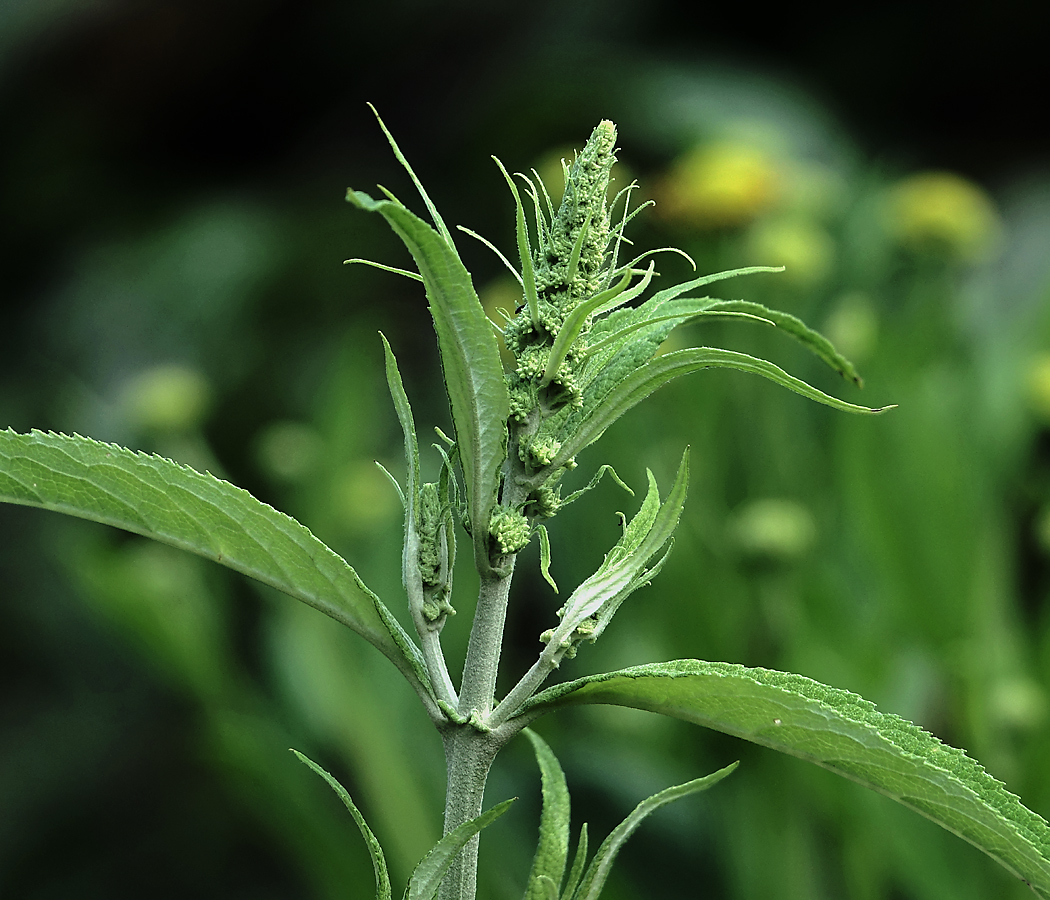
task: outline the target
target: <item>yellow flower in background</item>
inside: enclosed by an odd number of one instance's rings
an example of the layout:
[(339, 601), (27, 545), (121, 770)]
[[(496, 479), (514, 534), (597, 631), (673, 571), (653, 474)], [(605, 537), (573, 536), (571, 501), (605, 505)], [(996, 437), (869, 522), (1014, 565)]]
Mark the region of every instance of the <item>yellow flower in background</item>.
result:
[(797, 285), (807, 287), (818, 284), (824, 280), (830, 272), (835, 256), (835, 242), (824, 228), (807, 219), (791, 217), (763, 220), (754, 226), (749, 239), (750, 255), (757, 259), (767, 260), (769, 265), (785, 265), (785, 273), (781, 277)]
[(656, 191), (657, 213), (665, 219), (703, 228), (727, 228), (748, 223), (775, 205), (781, 193), (781, 180), (777, 164), (771, 156), (755, 146), (737, 142), (719, 142), (698, 146), (678, 159), (658, 186)]
[(925, 172), (905, 178), (889, 191), (885, 209), (885, 222), (889, 231), (901, 244), (912, 249), (946, 252), (960, 260), (975, 260), (986, 256), (995, 248), (1001, 227), (999, 216), (991, 199), (979, 186), (956, 174), (947, 172)]

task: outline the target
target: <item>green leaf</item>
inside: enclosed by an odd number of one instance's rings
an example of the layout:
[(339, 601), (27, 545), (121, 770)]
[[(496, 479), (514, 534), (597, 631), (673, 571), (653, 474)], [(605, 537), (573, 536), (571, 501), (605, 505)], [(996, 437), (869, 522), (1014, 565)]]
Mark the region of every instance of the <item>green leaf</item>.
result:
[(608, 472), (615, 483), (630, 495), (634, 497), (634, 491), (620, 478), (611, 465), (607, 464), (603, 464), (598, 470), (587, 485), (575, 491), (559, 502), (558, 506), (559, 510), (564, 508), (595, 488), (600, 482), (605, 473)]
[(558, 888), (552, 878), (542, 875), (538, 877), (537, 882), (540, 888), (540, 892), (537, 896), (537, 900), (559, 900)]
[(343, 264), (362, 264), (395, 274), (401, 275), (415, 281), (422, 282), (422, 277), (416, 273), (410, 271), (369, 260), (360, 258), (345, 259)]
[(412, 412), (395, 357), (387, 339), (380, 333), (384, 349), (386, 375), (389, 389), (404, 436), (404, 450), (407, 470), (406, 489), (403, 495), (405, 510), (403, 571), (403, 578), (407, 590), (411, 580), (419, 579), (417, 506), (420, 481), (418, 442)]
[(229, 483), (169, 460), (86, 438), (35, 431), (25, 436), (9, 430), (0, 432), (0, 501), (47, 509), (121, 528), (202, 556), (273, 587), (317, 609), (351, 628), (383, 652), (420, 691), (428, 682), (419, 650), (377, 596), (369, 590), (346, 562), (299, 523)]
[(559, 888), (563, 879), (568, 855), (570, 812), (570, 798), (563, 770), (547, 743), (530, 729), (526, 729), (525, 734), (532, 744), (541, 773), (542, 805), (538, 843), (527, 884), (525, 900), (547, 900), (551, 888), (542, 879), (547, 879), (553, 886), (553, 896), (557, 898)]
[(863, 387), (863, 382), (852, 363), (838, 352), (830, 341), (822, 335), (807, 326), (795, 316), (748, 301), (717, 301), (707, 309), (712, 312), (723, 311), (750, 314), (758, 318), (768, 320), (800, 342), (839, 374), (859, 387)]
[(706, 275), (684, 282), (661, 291), (652, 298), (654, 303), (660, 303), (702, 286), (738, 276), (761, 273), (778, 273), (784, 271), (784, 267), (750, 266)]
[(539, 321), (538, 297), (532, 255), (524, 209), (517, 186), (499, 159), (495, 156), (491, 157), (497, 164), (511, 191), (516, 207), (516, 233), (521, 269), (521, 279), (527, 305), (533, 325), (538, 327)]
[(1035, 889), (1040, 896), (1050, 899), (1050, 826), (962, 751), (951, 747), (904, 719), (878, 711), (874, 705), (854, 694), (795, 675), (725, 663), (681, 660), (593, 676), (547, 689), (526, 702), (519, 719), (528, 722), (543, 712), (571, 704), (598, 703), (619, 705), (652, 711), (708, 727), (807, 760), (876, 790), (923, 815), (976, 846)]
[(551, 557), (551, 548), (549, 535), (546, 527), (542, 524), (537, 524), (537, 529), (539, 537), (540, 559), (540, 566), (541, 574), (545, 581), (551, 586), (555, 593), (558, 593), (558, 588), (556, 583), (550, 573)]
[(765, 377), (803, 396), (839, 410), (857, 413), (878, 414), (894, 407), (890, 406), (875, 409), (849, 403), (833, 397), (792, 376), (772, 363), (740, 352), (707, 347), (680, 350), (654, 358), (625, 377), (590, 409), (585, 393), (583, 412), (580, 417), (566, 420), (563, 434), (559, 435), (562, 447), (550, 467), (555, 470), (599, 438), (612, 423), (660, 387), (677, 377), (707, 368), (731, 368)]
[(706, 790), (716, 784), (734, 771), (740, 763), (734, 763), (712, 774), (659, 792), (640, 803), (600, 846), (585, 874), (575, 895), (575, 900), (597, 900), (607, 879), (618, 852), (647, 816), (662, 806), (686, 796)]
[(579, 336), (589, 316), (602, 309), (625, 304), (644, 291), (648, 285), (654, 270), (651, 264), (639, 284), (628, 290), (628, 285), (635, 270), (628, 270), (617, 284), (581, 302), (570, 311), (559, 329), (551, 349), (541, 385), (545, 386), (553, 379), (572, 346)]
[(507, 811), (514, 799), (508, 799), (479, 816), (466, 822), (444, 836), (426, 855), (419, 863), (411, 876), (405, 896), (406, 900), (434, 900), (442, 880), (452, 863), (457, 853), (477, 834), (484, 828)]
[(588, 827), (585, 822), (581, 827), (579, 835), (577, 849), (569, 874), (565, 889), (560, 900), (571, 900), (576, 891), (582, 877), (586, 863), (588, 851)]
[(291, 749), (298, 759), (324, 779), (340, 798), (354, 819), (368, 848), (374, 868), (377, 888), (376, 900), (391, 900), (392, 895), (390, 881), (385, 857), (380, 844), (343, 786), (329, 773), (299, 751)]
[(629, 524), (620, 540), (608, 553), (599, 569), (573, 592), (563, 608), (563, 621), (555, 631), (555, 640), (561, 639), (564, 631), (570, 633), (586, 618), (596, 616), (596, 621), (590, 639), (597, 640), (623, 601), (654, 574), (644, 568), (671, 538), (676, 527), (685, 501), (688, 485), (688, 448), (683, 454), (674, 484), (665, 501), (661, 505), (657, 484), (651, 471), (647, 470), (649, 489), (638, 512)]
[(743, 312), (727, 311), (711, 311), (712, 307), (724, 301), (717, 301), (706, 297), (701, 302), (702, 308), (691, 314), (674, 313), (638, 319), (625, 327), (602, 338), (596, 343), (588, 345), (585, 356), (598, 353), (620, 344), (630, 335), (659, 323), (675, 322), (667, 331), (687, 322), (706, 317), (731, 318), (742, 318), (770, 325), (776, 325), (773, 321), (764, 317)]
[(420, 195), (435, 225), (449, 248), (455, 253), (455, 246), (450, 233), (444, 222), (416, 174), (397, 144), (392, 134), (385, 125), (378, 112), (372, 104), (368, 103), (391, 147), (397, 160), (407, 172)]
[[(702, 276), (659, 291), (635, 309), (621, 309), (596, 322), (590, 335), (592, 345), (581, 381), (583, 387), (598, 379), (605, 387), (599, 386), (598, 396), (653, 356), (669, 333), (678, 325), (720, 301), (709, 299), (678, 298), (684, 293), (708, 284), (740, 275), (783, 271), (783, 267), (749, 267)], [(640, 330), (641, 334), (631, 334)]]
[(565, 280), (565, 284), (571, 284), (575, 279), (577, 274), (579, 261), (584, 241), (590, 229), (592, 213), (592, 211), (588, 211), (571, 250)]
[(498, 486), (499, 471), (506, 456), (509, 398), (495, 335), (473, 287), (471, 278), (459, 257), (434, 229), (403, 207), (390, 201), (377, 201), (363, 193), (350, 190), (346, 198), (360, 208), (381, 213), (409, 249), (424, 280), (437, 335), (442, 364), (465, 477), (476, 563), (484, 572), (489, 568), (488, 547), (488, 525)]

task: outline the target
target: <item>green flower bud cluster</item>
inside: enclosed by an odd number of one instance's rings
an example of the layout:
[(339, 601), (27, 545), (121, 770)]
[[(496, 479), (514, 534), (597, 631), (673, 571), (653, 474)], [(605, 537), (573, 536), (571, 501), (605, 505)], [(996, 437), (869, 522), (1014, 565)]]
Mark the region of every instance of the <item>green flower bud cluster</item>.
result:
[[(585, 640), (596, 641), (595, 633), (597, 629), (597, 619), (589, 616), (579, 623), (569, 636), (562, 640), (559, 646), (564, 651), (563, 658), (571, 660), (576, 656), (579, 644)], [(554, 629), (548, 629), (540, 634), (540, 641), (546, 645), (554, 638)]]
[(430, 622), (434, 622), (446, 615), (454, 615), (455, 611), (448, 599), (449, 585), (446, 570), (448, 566), (448, 548), (444, 531), (445, 517), (440, 500), (438, 484), (425, 483), (420, 486), (417, 509), (419, 542), (418, 556), (420, 574), (424, 595), (422, 609), (424, 617)]
[(529, 542), (531, 529), (526, 516), (498, 506), (491, 517), (489, 532), (495, 540), (501, 555), (516, 553), (525, 548)]
[(560, 488), (553, 488), (547, 485), (540, 485), (530, 495), (526, 504), (526, 511), (538, 519), (545, 519), (552, 518), (558, 512), (562, 505), (560, 494)]
[(433, 483), (424, 483), (419, 490), (418, 515), (419, 545), (419, 565), (422, 583), (426, 586), (433, 586), (441, 583), (441, 555), (438, 543), (441, 520), (441, 511), (437, 485)]
[(523, 462), (534, 468), (542, 468), (550, 465), (556, 457), (561, 448), (561, 443), (553, 438), (538, 438), (534, 437), (523, 443), (519, 450), (519, 456)]
[(590, 325), (589, 318), (554, 373), (548, 373), (551, 349), (567, 314), (579, 304), (607, 287), (610, 226), (607, 196), (611, 169), (615, 161), (616, 126), (605, 120), (595, 128), (589, 140), (568, 170), (564, 194), (559, 208), (548, 227), (540, 228), (533, 263), (537, 301), (536, 316), (526, 303), (504, 331), (505, 342), (517, 360), (516, 370), (509, 376), (512, 417), (522, 423), (540, 403), (542, 391), (544, 404), (550, 411), (568, 405), (580, 407), (583, 395), (575, 377), (587, 347), (585, 337)]

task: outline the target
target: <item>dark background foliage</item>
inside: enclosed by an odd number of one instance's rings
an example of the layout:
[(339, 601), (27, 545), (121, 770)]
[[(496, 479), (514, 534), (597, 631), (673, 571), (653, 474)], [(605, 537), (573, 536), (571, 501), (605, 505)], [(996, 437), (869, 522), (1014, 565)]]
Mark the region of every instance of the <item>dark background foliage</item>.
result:
[[(382, 182), (412, 201), (365, 102), (378, 107), (445, 215), (510, 247), (510, 209), (490, 152), (523, 169), (580, 145), (599, 117), (618, 121), (624, 162), (649, 196), (674, 183), (675, 160), (729, 138), (773, 172), (818, 175), (814, 202), (761, 200), (722, 222), (645, 217), (635, 237), (641, 245), (682, 244), (707, 268), (776, 262), (794, 246), (800, 280), (740, 282), (732, 293), (785, 308), (854, 341), (869, 385), (860, 402), (900, 402), (894, 415), (863, 422), (809, 406), (737, 375), (674, 386), (609, 433), (605, 457), (637, 488), (649, 464), (667, 484), (684, 442), (693, 445), (694, 487), (672, 564), (571, 674), (680, 655), (790, 668), (859, 692), (970, 749), (1037, 810), (1050, 813), (1050, 608), (1047, 604), (1050, 482), (1047, 291), (1048, 121), (1033, 110), (1044, 36), (1025, 4), (1006, 2), (948, 14), (934, 5), (896, 4), (834, 13), (632, 0), (532, 4), (44, 0), (0, 3), (0, 231), (4, 308), (0, 339), (0, 426), (74, 431), (155, 451), (219, 473), (293, 514), (343, 553), (392, 607), (398, 595), (397, 510), (371, 459), (397, 467), (397, 431), (378, 371), (380, 327), (398, 351), (421, 426), (444, 422), (431, 335), (415, 284), (339, 262), (352, 255), (403, 265), (403, 251), (378, 222), (342, 203), (342, 190)], [(329, 897), (371, 873), (345, 815), (285, 751), (292, 743), (322, 760), (360, 797), (401, 878), (438, 832), (440, 752), (411, 700), (366, 648), (237, 578), (105, 530), (22, 509), (0, 508), (0, 896), (35, 898), (76, 896)], [(718, 897), (998, 897), (1017, 887), (976, 852), (881, 799), (769, 753), (640, 715), (592, 712), (543, 730), (565, 762), (578, 811), (600, 837), (646, 793), (741, 757), (746, 764), (717, 791), (654, 820), (627, 854), (609, 895)], [(964, 237), (893, 235), (879, 224), (894, 185), (920, 170), (952, 170), (998, 205), (973, 256)], [(488, 894), (511, 897), (527, 869), (537, 797), (530, 754), (512, 747), (490, 796), (522, 795), (521, 809), (492, 830)], [(592, 570), (617, 534), (614, 510), (632, 502), (606, 485), (555, 529), (555, 575), (569, 588)], [(523, 572), (508, 665), (525, 668), (556, 605), (536, 576)], [(462, 248), (486, 301), (509, 304), (498, 264), (482, 248)], [(806, 376), (823, 377), (766, 337), (743, 338), (729, 327), (712, 338), (776, 354)]]

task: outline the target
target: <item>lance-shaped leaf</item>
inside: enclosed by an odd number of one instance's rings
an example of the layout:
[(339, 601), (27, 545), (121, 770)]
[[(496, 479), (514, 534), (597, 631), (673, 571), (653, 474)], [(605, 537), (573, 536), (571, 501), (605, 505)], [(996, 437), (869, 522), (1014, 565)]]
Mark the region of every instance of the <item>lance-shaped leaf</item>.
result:
[(583, 876), (588, 854), (588, 826), (585, 822), (581, 827), (578, 839), (577, 848), (561, 900), (571, 900)]
[(532, 744), (541, 773), (542, 804), (538, 843), (527, 884), (525, 900), (546, 900), (553, 884), (553, 896), (557, 898), (559, 889), (564, 876), (568, 855), (570, 815), (570, 798), (563, 770), (550, 748), (535, 732), (527, 729), (525, 733)]
[(392, 892), (385, 856), (380, 844), (346, 790), (331, 774), (294, 748), (292, 751), (299, 760), (324, 779), (339, 797), (355, 821), (368, 848), (374, 868), (377, 888), (376, 900), (391, 900)]
[[(702, 276), (659, 291), (635, 309), (621, 309), (596, 322), (589, 337), (592, 347), (580, 382), (583, 387), (600, 378), (607, 388), (652, 357), (674, 327), (719, 301), (706, 298), (677, 300), (683, 294), (711, 283), (742, 275), (783, 271), (782, 267), (746, 267)], [(669, 314), (673, 314), (671, 318), (663, 318)]]
[(641, 802), (601, 845), (583, 877), (573, 900), (597, 900), (603, 888), (619, 851), (648, 815), (668, 803), (705, 790), (718, 783), (734, 771), (740, 763), (734, 763), (710, 775), (668, 788)]
[(861, 697), (800, 676), (724, 663), (683, 660), (642, 666), (585, 678), (547, 689), (527, 702), (518, 720), (527, 722), (544, 712), (566, 705), (600, 703), (648, 710), (698, 724), (807, 760), (869, 787), (913, 809), (976, 846), (1026, 882), (1043, 898), (1050, 898), (1050, 826), (968, 756), (898, 716), (883, 713)]
[(667, 558), (667, 553), (652, 567), (646, 568), (654, 556), (670, 541), (684, 505), (688, 483), (688, 449), (682, 458), (675, 482), (665, 502), (660, 504), (658, 488), (654, 476), (648, 470), (649, 489), (639, 511), (627, 526), (620, 540), (610, 551), (597, 571), (577, 588), (558, 612), (561, 619), (557, 627), (540, 636), (546, 645), (533, 665), (500, 702), (492, 714), (491, 723), (494, 727), (514, 717), (564, 657), (573, 658), (580, 641), (598, 639), (622, 603), (628, 596), (655, 576)]
[(468, 842), (485, 827), (506, 812), (514, 800), (510, 798), (477, 817), (466, 822), (444, 836), (426, 855), (419, 863), (411, 876), (405, 896), (405, 900), (432, 900), (436, 896), (442, 880), (456, 856)]
[[(719, 304), (725, 302), (709, 298), (695, 301), (687, 301), (683, 304), (695, 304), (693, 311), (687, 313), (679, 312), (669, 313), (635, 321), (619, 330), (603, 336), (599, 341), (589, 344), (586, 352), (587, 356), (602, 353), (619, 344), (631, 335), (655, 325), (669, 323), (668, 332), (679, 325), (709, 317), (745, 319), (769, 325), (776, 325), (771, 319), (747, 312), (718, 309)], [(671, 309), (682, 301), (675, 301), (667, 306)]]
[(532, 255), (524, 209), (516, 184), (499, 159), (493, 155), (494, 159), (510, 189), (516, 205), (516, 232), (521, 270), (521, 280), (531, 320), (534, 326), (539, 326), (538, 297)]
[(419, 579), (417, 503), (420, 481), (418, 442), (412, 412), (394, 354), (385, 336), (381, 333), (385, 357), (385, 368), (388, 386), (403, 433), (407, 474), (404, 494), (405, 512), (403, 562), (403, 581), (406, 591), (412, 592), (411, 584)]
[(121, 528), (218, 562), (304, 602), (354, 630), (383, 652), (409, 679), (420, 693), (429, 697), (429, 689), (419, 650), (378, 597), (369, 590), (346, 562), (299, 523), (229, 483), (168, 460), (85, 438), (35, 431), (25, 436), (9, 430), (0, 432), (0, 501), (52, 510)]
[(488, 525), (498, 486), (499, 470), (506, 456), (509, 399), (495, 334), (476, 294), (470, 276), (457, 254), (435, 230), (400, 204), (388, 200), (377, 201), (363, 193), (350, 190), (346, 198), (360, 208), (381, 213), (411, 253), (424, 282), (437, 335), (444, 376), (456, 432), (456, 439), (465, 476), (468, 503), (477, 565), (483, 569), (488, 569)]
[(597, 639), (625, 598), (651, 577), (645, 568), (652, 559), (669, 541), (676, 527), (685, 501), (688, 485), (688, 448), (683, 454), (674, 484), (665, 501), (661, 505), (656, 481), (651, 471), (647, 470), (649, 489), (640, 509), (629, 524), (620, 540), (610, 551), (597, 571), (574, 591), (564, 606), (562, 622), (554, 632), (557, 639), (565, 629), (570, 633), (586, 618), (597, 617), (591, 637)]
[(707, 368), (729, 368), (760, 375), (810, 399), (843, 411), (870, 414), (881, 413), (892, 406), (874, 409), (842, 401), (789, 374), (771, 362), (738, 352), (716, 348), (701, 347), (680, 350), (657, 357), (630, 373), (590, 408), (585, 392), (583, 415), (565, 420), (564, 431), (557, 436), (562, 445), (557, 457), (550, 464), (555, 470), (599, 438), (613, 422), (660, 387), (677, 377)]
[(845, 378), (858, 386), (863, 386), (863, 382), (851, 362), (835, 349), (834, 345), (825, 337), (809, 327), (795, 316), (748, 301), (716, 301), (708, 307), (708, 311), (722, 311), (749, 314), (769, 321), (804, 345), (829, 366)]
[(369, 105), (391, 147), (397, 160), (407, 172), (421, 197), (442, 237), (452, 250), (455, 251), (455, 245), (448, 229), (428, 194), (389, 130), (386, 126), (375, 107), (370, 102)]

